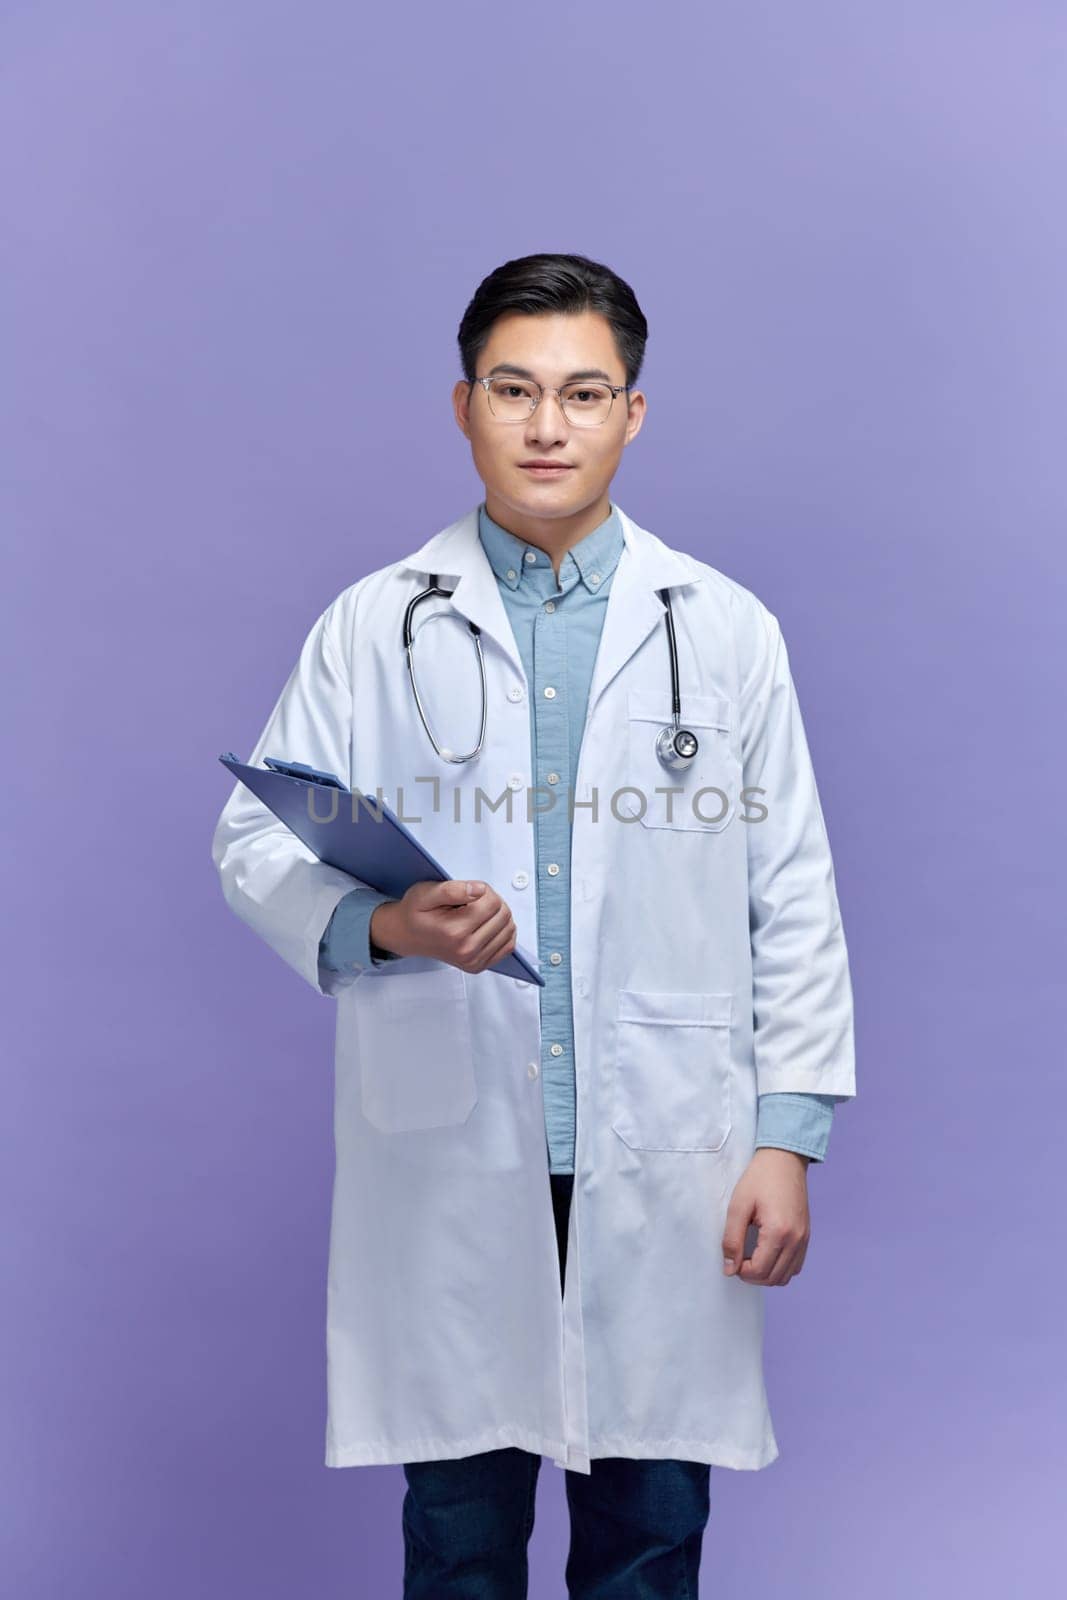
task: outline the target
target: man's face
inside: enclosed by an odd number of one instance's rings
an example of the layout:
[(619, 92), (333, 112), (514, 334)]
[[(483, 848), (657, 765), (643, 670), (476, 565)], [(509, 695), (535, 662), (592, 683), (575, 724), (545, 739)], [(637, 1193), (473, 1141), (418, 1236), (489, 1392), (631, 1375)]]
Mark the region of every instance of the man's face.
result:
[[(528, 418), (511, 422), (492, 414), (484, 386), (459, 381), (452, 392), (457, 423), (470, 441), (475, 467), (486, 488), (487, 509), (496, 517), (502, 512), (525, 523), (579, 518), (588, 509), (599, 518), (608, 514), (608, 489), (618, 467), (623, 449), (641, 428), (646, 398), (638, 391), (617, 394), (606, 422), (591, 427), (573, 423), (563, 413), (557, 395), (546, 393)], [(477, 365), (477, 376), (531, 376), (548, 389), (560, 387), (578, 376), (623, 385), (626, 375), (608, 321), (597, 312), (510, 314), (496, 319)], [(522, 464), (534, 460), (548, 460), (566, 467), (564, 472), (541, 475)]]

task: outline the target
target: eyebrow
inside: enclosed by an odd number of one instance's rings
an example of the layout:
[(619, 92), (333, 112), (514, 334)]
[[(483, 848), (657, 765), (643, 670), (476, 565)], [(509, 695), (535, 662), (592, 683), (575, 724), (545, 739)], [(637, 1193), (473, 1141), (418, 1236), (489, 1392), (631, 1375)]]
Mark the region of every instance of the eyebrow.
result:
[[(506, 374), (517, 376), (537, 382), (535, 375), (532, 371), (518, 365), (506, 363), (498, 363), (485, 375), (489, 377)], [(600, 379), (612, 385), (613, 380), (610, 374), (598, 368), (590, 368), (572, 372), (562, 381), (566, 383), (582, 380)]]

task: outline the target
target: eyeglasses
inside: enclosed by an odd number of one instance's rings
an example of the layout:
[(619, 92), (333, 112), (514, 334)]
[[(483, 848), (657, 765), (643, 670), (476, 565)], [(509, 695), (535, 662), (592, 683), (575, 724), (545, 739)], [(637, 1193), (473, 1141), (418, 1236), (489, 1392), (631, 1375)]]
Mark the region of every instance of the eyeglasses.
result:
[(546, 393), (556, 394), (567, 421), (578, 426), (596, 426), (606, 422), (611, 412), (616, 394), (629, 391), (630, 385), (614, 386), (599, 382), (574, 381), (559, 388), (547, 389), (535, 381), (508, 376), (492, 376), (473, 379), (485, 389), (490, 410), (498, 419), (510, 422), (522, 422), (528, 420)]

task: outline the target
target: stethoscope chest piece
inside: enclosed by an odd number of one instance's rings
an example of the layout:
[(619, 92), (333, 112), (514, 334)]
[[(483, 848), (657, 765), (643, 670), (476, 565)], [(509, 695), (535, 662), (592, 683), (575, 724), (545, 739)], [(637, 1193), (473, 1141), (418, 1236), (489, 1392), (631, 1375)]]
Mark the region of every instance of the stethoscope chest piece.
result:
[(699, 748), (697, 737), (690, 729), (682, 727), (667, 726), (662, 729), (657, 737), (656, 752), (661, 763), (670, 770), (679, 771), (687, 769), (695, 758)]
[(683, 771), (689, 767), (697, 754), (699, 746), (697, 737), (690, 729), (680, 726), (681, 709), (677, 649), (670, 593), (669, 587), (658, 590), (664, 605), (670, 657), (671, 695), (673, 723), (662, 728), (656, 739), (656, 754), (663, 766), (672, 771)]

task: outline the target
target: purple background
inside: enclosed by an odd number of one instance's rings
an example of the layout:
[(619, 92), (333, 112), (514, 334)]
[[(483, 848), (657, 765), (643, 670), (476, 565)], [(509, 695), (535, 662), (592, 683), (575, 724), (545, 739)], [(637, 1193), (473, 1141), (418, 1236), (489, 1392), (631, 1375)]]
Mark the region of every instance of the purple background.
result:
[[(1062, 1565), (1054, 1524), (1064, 1493), (1062, 820), (1067, 21), (1053, 2), (837, 4), (409, 8), (141, 2), (4, 6), (0, 14), (3, 484), (9, 867), (2, 1187), (3, 1593), (36, 1597), (374, 1597), (401, 1593), (401, 1468), (324, 1469), (325, 1272), (332, 1159), (332, 1003), (320, 1000), (225, 908), (208, 847), (231, 782), (216, 755), (250, 751), (314, 617), (349, 582), (405, 552), (476, 503), (482, 490), (450, 411), (458, 319), (481, 276), (514, 254), (572, 248), (609, 262), (633, 284), (650, 322), (647, 419), (613, 491), (636, 520), (754, 589), (782, 619), (819, 776), (854, 969), (859, 1100), (839, 1110), (826, 1166), (812, 1171), (813, 1239), (802, 1275), (767, 1296), (767, 1372), (781, 1459), (758, 1475), (715, 1469), (701, 1586), (719, 1596), (994, 1596), (1031, 1589)], [(531, 1596), (562, 1595), (567, 1531), (562, 1472), (544, 1460), (531, 1553)]]

